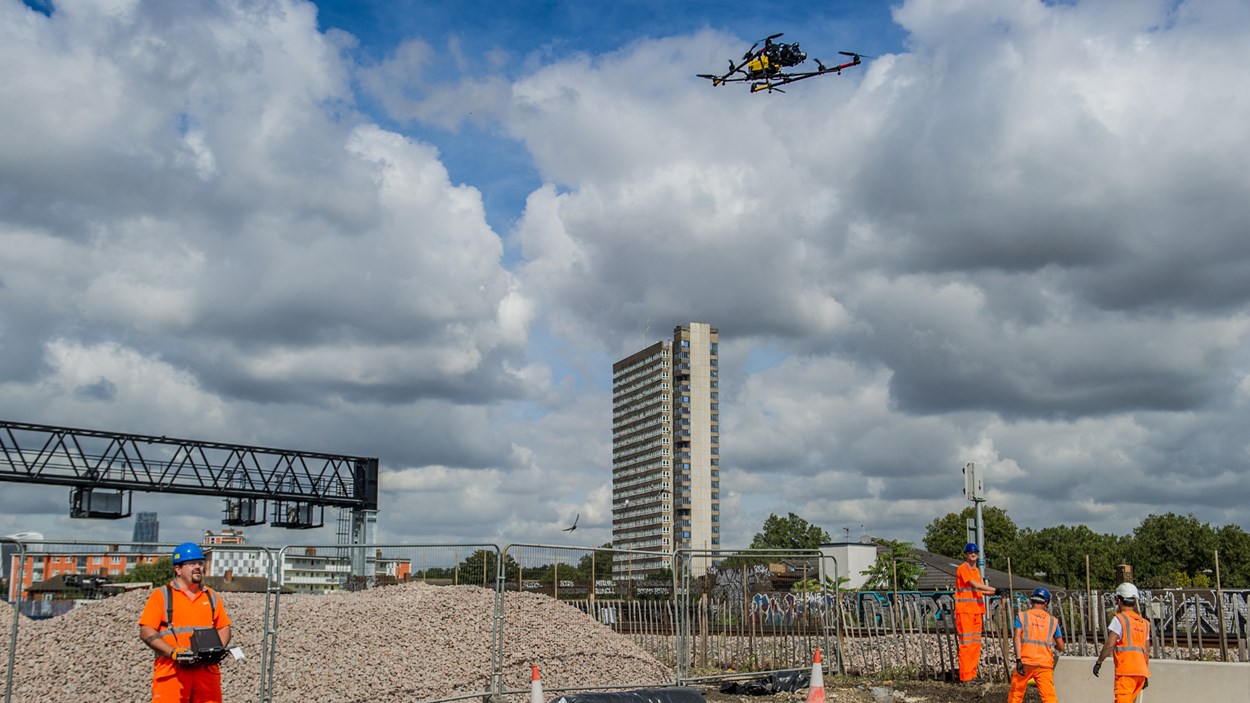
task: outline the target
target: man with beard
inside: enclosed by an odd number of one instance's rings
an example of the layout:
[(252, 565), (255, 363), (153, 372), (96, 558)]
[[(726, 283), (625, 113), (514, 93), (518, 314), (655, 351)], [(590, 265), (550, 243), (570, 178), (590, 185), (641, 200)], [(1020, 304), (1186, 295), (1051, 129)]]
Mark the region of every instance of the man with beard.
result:
[(191, 649), (192, 634), (198, 629), (209, 628), (216, 630), (222, 648), (228, 646), (231, 635), (231, 621), (219, 595), (203, 585), (206, 559), (198, 544), (187, 542), (177, 546), (172, 555), (175, 577), (168, 585), (152, 590), (139, 620), (139, 636), (144, 643), (156, 652), (153, 676), (152, 703), (220, 703), (222, 699), (220, 670), (218, 664), (201, 661)]

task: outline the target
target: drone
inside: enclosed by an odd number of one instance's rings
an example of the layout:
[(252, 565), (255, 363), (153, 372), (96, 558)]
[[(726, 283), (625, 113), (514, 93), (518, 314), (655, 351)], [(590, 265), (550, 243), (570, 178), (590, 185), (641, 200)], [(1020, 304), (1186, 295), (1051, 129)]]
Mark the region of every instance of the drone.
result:
[(797, 66), (806, 60), (807, 54), (801, 50), (798, 42), (790, 43), (773, 42), (783, 33), (777, 33), (755, 42), (738, 63), (730, 59), (728, 72), (722, 75), (698, 74), (699, 78), (711, 79), (713, 87), (728, 83), (749, 83), (751, 92), (767, 91), (786, 92), (779, 87), (824, 74), (841, 74), (842, 70), (861, 64), (863, 58), (874, 58), (853, 52), (838, 51), (850, 60), (835, 66), (827, 66), (818, 59), (814, 59), (818, 69), (811, 71), (787, 72), (783, 70)]

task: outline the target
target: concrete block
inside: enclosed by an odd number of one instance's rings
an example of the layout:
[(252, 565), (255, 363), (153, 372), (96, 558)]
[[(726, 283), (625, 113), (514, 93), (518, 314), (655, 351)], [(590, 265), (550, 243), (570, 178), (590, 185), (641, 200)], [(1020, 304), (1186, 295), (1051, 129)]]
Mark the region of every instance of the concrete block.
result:
[[(1250, 664), (1213, 662), (1152, 660), (1150, 664), (1150, 687), (1144, 690), (1137, 703), (1172, 703), (1198, 699), (1204, 703), (1250, 703)], [(1087, 701), (1094, 703), (1113, 700), (1114, 667), (1111, 657), (1105, 661), (1099, 678), (1092, 675), (1093, 657), (1061, 657), (1055, 671), (1056, 692), (1061, 701)]]

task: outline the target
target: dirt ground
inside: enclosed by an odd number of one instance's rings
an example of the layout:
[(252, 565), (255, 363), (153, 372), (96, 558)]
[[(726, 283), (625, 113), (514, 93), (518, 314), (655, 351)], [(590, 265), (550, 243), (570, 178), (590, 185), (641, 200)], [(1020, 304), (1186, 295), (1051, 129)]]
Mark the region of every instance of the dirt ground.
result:
[[(826, 700), (835, 703), (1007, 703), (1008, 685), (1003, 683), (971, 687), (935, 681), (867, 681), (863, 679), (841, 679), (831, 677), (825, 679)], [(713, 688), (703, 690), (706, 700), (713, 703), (801, 703), (806, 700), (806, 691), (794, 693), (780, 693), (768, 696), (726, 695)], [(1030, 686), (1024, 703), (1040, 703), (1040, 699), (1034, 686)]]

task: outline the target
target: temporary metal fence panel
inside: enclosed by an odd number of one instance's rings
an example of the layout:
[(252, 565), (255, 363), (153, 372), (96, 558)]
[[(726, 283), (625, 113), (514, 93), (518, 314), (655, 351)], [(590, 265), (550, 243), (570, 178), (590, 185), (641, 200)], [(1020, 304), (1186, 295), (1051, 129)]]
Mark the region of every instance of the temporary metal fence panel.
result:
[[(20, 619), (20, 610), (13, 606), (6, 658), (4, 703), (11, 703), (14, 676), (15, 662), (18, 640), (18, 631)], [(16, 564), (10, 573), (9, 582), (20, 585), (23, 581), (26, 547), (21, 541), (9, 538), (0, 538), (0, 545), (7, 544), (12, 546)], [(17, 601), (12, 595), (6, 593), (6, 603)], [(10, 565), (6, 564), (0, 572), (9, 569)]]
[[(315, 670), (343, 681), (359, 681), (358, 691), (320, 691), (325, 698), (367, 698), (371, 692), (363, 689), (375, 682), (397, 682), (417, 701), (446, 701), (490, 698), (498, 688), (501, 601), (499, 587), (501, 552), (495, 544), (431, 544), (315, 545), (289, 545), (279, 550), (282, 578), (281, 591), (274, 603), (265, 703), (294, 682), (282, 680), (273, 665), (280, 657), (319, 658)], [(318, 642), (316, 651), (303, 651), (312, 645), (306, 641), (290, 652), (280, 644), (293, 638), (283, 633), (311, 625), (312, 614), (328, 605), (327, 599), (345, 598), (347, 593), (394, 589), (379, 597), (391, 600), (391, 604), (363, 599), (343, 603), (344, 623), (334, 623), (335, 627), (350, 626), (351, 620), (363, 618), (369, 622), (357, 623), (373, 642), (384, 643), (385, 652), (370, 653), (342, 643)], [(473, 586), (486, 592), (441, 590), (458, 586)], [(433, 656), (445, 666), (432, 666), (422, 658)], [(344, 677), (341, 673), (359, 668), (358, 675)], [(441, 670), (451, 678), (434, 680)], [(368, 564), (362, 573), (360, 563)]]
[[(173, 543), (19, 540), (8, 596), (14, 609), (5, 679), (5, 702), (45, 700), (58, 682), (48, 681), (25, 682), (20, 679), (26, 663), (48, 656), (37, 640), (46, 627), (56, 628), (48, 636), (61, 641), (76, 634), (66, 631), (62, 617), (80, 610), (84, 615), (74, 617), (74, 627), (82, 628), (84, 617), (97, 628), (85, 636), (93, 639), (89, 648), (117, 666), (98, 667), (81, 673), (107, 699), (109, 690), (150, 686), (150, 670), (138, 683), (127, 677), (132, 669), (121, 663), (139, 657), (150, 659), (153, 655), (136, 637), (142, 602), (125, 612), (114, 612), (120, 606), (113, 596), (136, 590), (148, 593), (165, 585)], [(260, 548), (207, 547), (206, 582), (221, 594), (232, 619), (254, 612), (256, 622), (250, 627), (236, 627), (234, 644), (261, 656), (257, 664), (228, 662), (222, 667), (235, 681), (254, 680), (258, 698), (264, 695), (265, 624), (269, 619), (269, 592), (274, 550)], [(258, 598), (252, 607), (231, 608), (240, 596), (231, 590), (252, 575)], [(75, 664), (63, 662), (57, 670), (71, 676)], [(219, 570), (226, 561), (235, 564), (228, 578)], [(82, 666), (91, 667), (92, 657), (82, 657)], [(117, 621), (130, 621), (133, 626), (118, 628)]]
[[(227, 664), (226, 677), (254, 671), (261, 703), (270, 703), (286, 684), (275, 675), (282, 629), (302, 626), (296, 602), (316, 603), (336, 592), (373, 590), (393, 584), (470, 585), (488, 590), (475, 612), (455, 618), (478, 618), (483, 644), (470, 655), (472, 673), (416, 696), (428, 702), (525, 694), (529, 662), (542, 663), (545, 653), (520, 642), (526, 626), (510, 615), (510, 599), (522, 601), (521, 593), (539, 594), (580, 610), (605, 627), (632, 640), (668, 668), (660, 681), (630, 681), (625, 674), (595, 682), (594, 689), (709, 681), (724, 677), (809, 667), (813, 649), (821, 647), (830, 672), (857, 675), (951, 679), (959, 668), (950, 592), (843, 591), (816, 584), (815, 552), (646, 552), (575, 546), (527, 544), (406, 545), (332, 546), (290, 545), (279, 550), (246, 546), (214, 546), (210, 562), (214, 574), (229, 566), (234, 583), (258, 578), (258, 597), (221, 590), (232, 616), (240, 614), (234, 643), (259, 650), (258, 663)], [(114, 577), (169, 554), (173, 545), (90, 542), (38, 542), (6, 539), (0, 541), (14, 551), (11, 601), (4, 702), (31, 700), (20, 677), (24, 660), (45, 655), (22, 643), (33, 620), (52, 618), (71, 607), (97, 607), (80, 599), (56, 598), (53, 587), (66, 589), (64, 575)], [(1152, 623), (1152, 659), (1247, 661), (1250, 591), (1217, 589), (1141, 590), (1141, 612)], [(1049, 609), (1061, 622), (1069, 655), (1097, 655), (1116, 607), (1113, 592), (1092, 590), (1056, 591)], [(1011, 640), (1013, 615), (1028, 605), (1024, 592), (1010, 598), (988, 598), (981, 676), (1000, 680), (1008, 676), (1014, 659)], [(73, 577), (68, 587), (81, 591), (117, 586)], [(583, 682), (555, 680), (546, 687), (550, 692), (584, 690)], [(396, 612), (372, 627), (400, 627), (408, 613)], [(671, 573), (638, 567), (666, 561), (675, 567)], [(429, 602), (442, 613), (449, 601), (442, 592)], [(790, 563), (784, 573), (773, 573), (767, 564)], [(730, 553), (748, 560), (715, 564)], [(127, 635), (120, 647), (143, 649)], [(413, 654), (440, 645), (423, 641)], [(824, 571), (837, 575), (836, 561)], [(124, 617), (138, 622), (138, 610)]]
[[(748, 651), (747, 660), (736, 662), (740, 668), (760, 674), (811, 666), (814, 650), (820, 646), (836, 673), (844, 670), (839, 642), (842, 633), (837, 604), (838, 567), (836, 560), (815, 550), (679, 550), (675, 553), (677, 678), (680, 684), (724, 678), (725, 674), (713, 673), (734, 665), (734, 658)], [(796, 562), (789, 575), (814, 590), (800, 593), (773, 591), (770, 579), (760, 578), (770, 573), (766, 564)], [(822, 572), (833, 576), (823, 583), (818, 578)]]
[[(672, 685), (677, 679), (671, 669), (656, 677), (639, 677), (630, 672), (630, 663), (622, 657), (608, 657), (603, 661), (605, 672), (588, 677), (585, 671), (569, 671), (562, 647), (518, 628), (530, 626), (517, 621), (521, 608), (537, 594), (581, 611), (610, 630), (628, 638), (662, 664), (672, 664), (674, 621), (671, 573), (658, 578), (655, 571), (643, 565), (672, 564), (673, 553), (667, 552), (539, 544), (508, 544), (502, 552), (503, 567), (499, 589), (504, 601), (500, 626), (501, 642), (498, 659), (502, 684), (496, 695), (528, 694), (530, 664), (551, 661), (552, 667), (543, 668), (545, 693)], [(576, 659), (604, 656), (582, 645)], [(579, 681), (567, 678), (578, 674)]]

